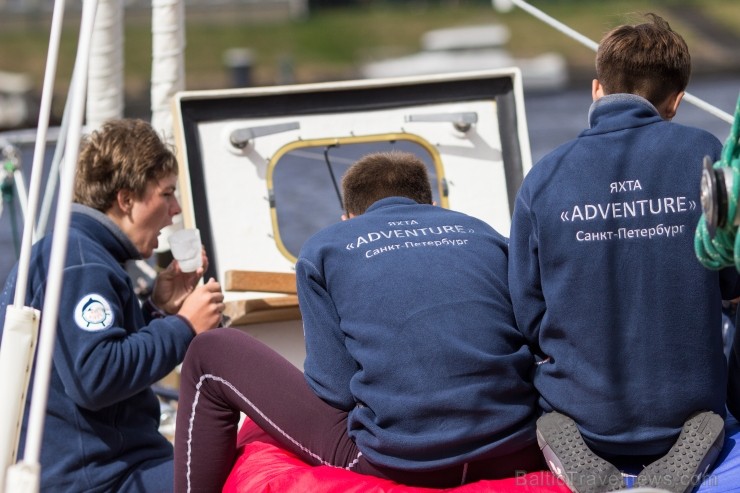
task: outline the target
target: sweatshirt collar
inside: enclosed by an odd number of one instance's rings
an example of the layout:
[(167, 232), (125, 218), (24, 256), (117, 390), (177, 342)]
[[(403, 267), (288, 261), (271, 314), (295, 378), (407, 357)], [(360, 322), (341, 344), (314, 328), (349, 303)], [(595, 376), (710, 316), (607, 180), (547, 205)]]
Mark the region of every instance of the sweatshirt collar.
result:
[(604, 96), (593, 102), (589, 110), (588, 119), (590, 130), (610, 131), (619, 128), (643, 125), (657, 121), (663, 121), (657, 109), (646, 99), (638, 95), (625, 93), (618, 93)]
[(396, 196), (391, 197), (387, 197), (379, 200), (372, 204), (365, 212), (370, 212), (384, 207), (396, 205), (419, 205), (418, 202), (406, 197)]
[(74, 219), (85, 227), (84, 232), (99, 241), (122, 263), (131, 259), (140, 259), (142, 255), (124, 232), (120, 228), (116, 223), (105, 214), (91, 207), (76, 203), (72, 203), (71, 210)]

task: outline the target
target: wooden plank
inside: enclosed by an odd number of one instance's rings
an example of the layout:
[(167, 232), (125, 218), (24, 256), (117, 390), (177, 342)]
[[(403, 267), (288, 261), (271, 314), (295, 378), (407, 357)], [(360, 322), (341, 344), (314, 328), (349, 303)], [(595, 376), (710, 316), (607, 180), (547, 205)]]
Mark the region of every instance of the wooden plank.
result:
[(258, 271), (226, 270), (225, 275), (224, 289), (228, 291), (252, 291), (291, 294), (297, 294), (295, 274), (291, 273), (266, 272)]
[(298, 299), (297, 295), (290, 295), (286, 296), (281, 296), (253, 299), (249, 299), (229, 301), (225, 303), (226, 307), (223, 314), (230, 317), (232, 326), (269, 322), (289, 320), (300, 320), (301, 316), (299, 308)]

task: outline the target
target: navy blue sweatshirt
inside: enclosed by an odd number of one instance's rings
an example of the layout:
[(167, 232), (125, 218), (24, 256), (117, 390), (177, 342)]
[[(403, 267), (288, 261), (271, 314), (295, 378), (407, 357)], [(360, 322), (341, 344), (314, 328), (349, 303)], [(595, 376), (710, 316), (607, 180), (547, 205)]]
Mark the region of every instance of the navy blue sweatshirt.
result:
[(700, 186), (702, 160), (706, 154), (716, 161), (722, 144), (708, 132), (665, 121), (648, 101), (635, 95), (620, 94), (603, 97), (593, 104), (589, 116), (590, 128), (544, 157), (526, 176), (516, 200), (511, 229), (509, 280), (517, 324), (543, 360), (534, 377), (544, 410), (557, 410), (575, 419), (587, 442), (598, 452), (614, 454), (663, 454), (672, 444), (689, 415), (703, 409), (725, 414), (726, 370), (721, 331), (721, 299), (737, 296), (737, 273), (731, 268), (720, 273), (703, 268), (694, 255), (693, 236), (701, 213)]
[(337, 408), (349, 411), (348, 430), (363, 454), (374, 464), (405, 470), (432, 469), (514, 452), (534, 442), (536, 395), (530, 380), (534, 358), (515, 327), (507, 283), (507, 240), (481, 221), (460, 213), (393, 196), (376, 202), (364, 214), (321, 230), (304, 244), (297, 263), (297, 284), (306, 340), (305, 377), (319, 397)]
[[(149, 387), (173, 370), (181, 361), (194, 334), (186, 321), (177, 316), (154, 319), (143, 313), (123, 264), (128, 260), (140, 258), (139, 252), (119, 228), (104, 214), (76, 203), (73, 208), (60, 303), (56, 339), (41, 454), (41, 488), (50, 491), (113, 491), (121, 480), (144, 461), (172, 459), (172, 446), (158, 431), (160, 413), (159, 402)], [(33, 246), (25, 304), (43, 310), (52, 238), (48, 236)], [(6, 307), (13, 302), (17, 272), (17, 264), (10, 275), (0, 298), (0, 320), (4, 320)], [(25, 421), (19, 457), (22, 457), (26, 425)]]

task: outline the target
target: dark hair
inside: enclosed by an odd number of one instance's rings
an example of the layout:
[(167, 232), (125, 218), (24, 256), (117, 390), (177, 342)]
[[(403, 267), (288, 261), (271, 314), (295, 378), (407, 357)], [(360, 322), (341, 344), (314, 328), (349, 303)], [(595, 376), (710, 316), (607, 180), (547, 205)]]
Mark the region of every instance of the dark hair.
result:
[(144, 195), (148, 183), (178, 172), (177, 159), (170, 147), (164, 142), (150, 124), (141, 119), (116, 119), (104, 123), (102, 127), (83, 138), (76, 171), (74, 190), (74, 201), (104, 212), (108, 211), (113, 204), (120, 190), (131, 190), (138, 199)]
[(657, 107), (671, 95), (685, 90), (688, 84), (691, 70), (691, 61), (688, 48), (683, 38), (671, 29), (670, 25), (663, 19), (655, 14), (650, 13), (645, 16), (652, 21), (634, 26), (624, 25), (614, 28), (603, 37), (596, 56), (596, 75), (606, 94), (621, 93), (632, 93), (642, 96)]
[(342, 181), (344, 207), (348, 214), (359, 215), (364, 213), (371, 204), (386, 197), (397, 196), (407, 197), (421, 204), (432, 204), (432, 193), (430, 183), (425, 164), (416, 156), (410, 153), (394, 151), (392, 152), (368, 154), (353, 164), (345, 174)]

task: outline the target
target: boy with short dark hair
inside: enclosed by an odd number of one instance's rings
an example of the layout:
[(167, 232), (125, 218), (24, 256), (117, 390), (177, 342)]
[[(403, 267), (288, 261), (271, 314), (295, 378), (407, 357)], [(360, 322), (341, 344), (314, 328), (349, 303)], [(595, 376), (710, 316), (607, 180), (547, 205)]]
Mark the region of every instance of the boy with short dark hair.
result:
[(304, 242), (296, 266), (296, 281), (306, 343), (305, 374), (275, 352), (238, 329), (220, 329), (201, 342), (197, 337), (183, 362), (175, 442), (175, 491), (221, 491), (235, 458), (237, 425), (242, 411), (285, 448), (310, 465), (329, 465), (410, 485), (443, 488), (545, 468), (535, 439), (536, 395), (530, 376), (535, 359), (515, 325), (508, 291), (506, 239), (482, 221), (462, 213), (434, 206), (426, 167), (418, 157), (406, 152), (368, 154), (350, 167), (342, 181), (346, 220), (323, 229)]
[(685, 42), (662, 18), (648, 13), (649, 23), (616, 27), (603, 38), (596, 56), (597, 79), (592, 82), (593, 104), (589, 113), (590, 128), (544, 157), (526, 176), (517, 198), (511, 227), (509, 276), (513, 304), (518, 325), (540, 358), (534, 379), (545, 414), (538, 420), (538, 441), (552, 470), (576, 492), (612, 491), (626, 487), (620, 468), (642, 469), (635, 483), (676, 492), (690, 492), (720, 452), (724, 434), (726, 370), (721, 331), (721, 300), (736, 297), (737, 271), (707, 271), (693, 254), (693, 232), (701, 213), (699, 189), (703, 157), (719, 158), (722, 143), (706, 131), (671, 123), (689, 81), (691, 59)]

